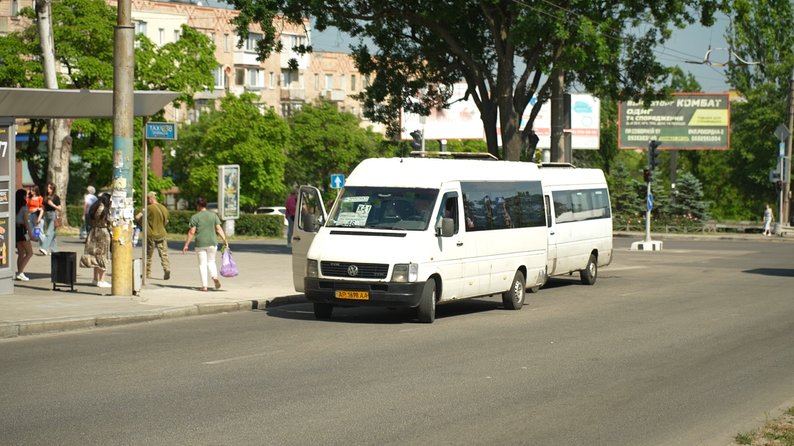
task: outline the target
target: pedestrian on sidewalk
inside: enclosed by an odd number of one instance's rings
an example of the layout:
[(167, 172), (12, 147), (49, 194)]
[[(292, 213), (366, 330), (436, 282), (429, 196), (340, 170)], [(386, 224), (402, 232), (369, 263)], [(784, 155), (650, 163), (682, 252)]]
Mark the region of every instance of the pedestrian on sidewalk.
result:
[(766, 237), (772, 235), (772, 224), (774, 220), (774, 215), (769, 203), (766, 203), (766, 207), (764, 211), (764, 215), (763, 220), (764, 224), (763, 229), (763, 233)]
[(56, 194), (56, 185), (52, 182), (47, 183), (47, 193), (44, 199), (44, 209), (45, 213), (44, 220), (44, 237), (39, 250), (44, 255), (49, 255), (53, 252), (57, 252), (56, 233), (56, 220), (59, 214), (62, 210), (61, 201), (60, 197)]
[(197, 255), (202, 286), (199, 291), (208, 291), (208, 275), (213, 281), (216, 289), (220, 288), (221, 284), (218, 278), (218, 269), (216, 263), (217, 242), (216, 234), (223, 239), (224, 245), (228, 247), (228, 243), (219, 218), (217, 214), (206, 209), (207, 203), (205, 198), (199, 197), (196, 202), (197, 212), (191, 217), (186, 241), (182, 251), (184, 255), (188, 250), (190, 244), (194, 236), (196, 240), (195, 249)]
[(89, 223), (88, 212), (91, 206), (97, 201), (97, 196), (95, 195), (96, 189), (92, 186), (87, 186), (84, 196), (84, 206), (82, 219), (82, 223), (79, 236), (81, 240), (85, 240), (87, 237), (87, 235), (90, 231), (91, 227)]
[(93, 279), (92, 283), (98, 287), (105, 288), (111, 287), (111, 284), (104, 280), (108, 262), (108, 256), (111, 240), (110, 233), (108, 229), (108, 221), (111, 204), (110, 199), (110, 194), (104, 192), (89, 209), (89, 223), (91, 226), (91, 230), (88, 234), (85, 245), (84, 253), (80, 260), (80, 267), (93, 268)]
[(27, 206), (26, 199), (28, 195), (27, 191), (19, 188), (16, 192), (15, 202), (16, 214), (16, 235), (17, 261), (17, 271), (16, 280), (28, 281), (29, 279), (24, 272), (25, 268), (33, 254), (30, 239), (30, 235), (32, 231), (30, 223), (30, 215)]
[(297, 197), (297, 188), (293, 188), (290, 193), (285, 203), (285, 210), (288, 223), (287, 238), (287, 247), (291, 247), (291, 243), (294, 229), (294, 222), (296, 213)]
[[(159, 254), (164, 272), (164, 280), (170, 280), (170, 260), (168, 254), (166, 226), (169, 220), (169, 212), (167, 208), (158, 202), (155, 192), (149, 192), (147, 196), (148, 203), (147, 218), (147, 240), (146, 277), (151, 278), (151, 267), (155, 248)], [(143, 215), (143, 211), (136, 216), (136, 220), (141, 220)]]
[[(27, 207), (29, 214), (30, 224), (32, 232), (30, 234), (31, 241), (39, 241), (40, 245), (43, 238), (43, 219), (44, 215), (43, 204), (43, 198), (40, 194), (38, 186), (34, 185), (30, 189), (27, 199)], [(36, 228), (38, 228), (38, 235), (36, 232)]]

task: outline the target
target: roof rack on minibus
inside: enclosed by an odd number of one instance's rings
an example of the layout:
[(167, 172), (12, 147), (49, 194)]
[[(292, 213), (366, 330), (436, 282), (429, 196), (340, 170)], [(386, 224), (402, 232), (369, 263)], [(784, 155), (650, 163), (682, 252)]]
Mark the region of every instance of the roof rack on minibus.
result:
[(540, 167), (545, 168), (576, 168), (576, 166), (570, 163), (558, 162), (545, 162), (540, 164)]
[(436, 151), (411, 151), (409, 154), (410, 157), (419, 158), (441, 158), (464, 159), (475, 159), (494, 160), (498, 160), (498, 158), (488, 152), (458, 152)]

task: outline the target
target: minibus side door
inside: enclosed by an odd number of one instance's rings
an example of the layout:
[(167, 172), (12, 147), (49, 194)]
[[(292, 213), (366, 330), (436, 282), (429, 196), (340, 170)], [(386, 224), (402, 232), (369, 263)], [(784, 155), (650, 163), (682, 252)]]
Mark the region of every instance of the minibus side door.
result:
[(557, 267), (557, 242), (558, 240), (556, 232), (555, 212), (551, 195), (548, 193), (544, 195), (546, 211), (546, 221), (548, 232), (547, 276), (554, 275)]
[(316, 234), (327, 219), (327, 214), (323, 202), (321, 192), (314, 186), (301, 186), (298, 194), (292, 240), (292, 259), (293, 281), (295, 291), (304, 292), (304, 281), (306, 266), (307, 253)]

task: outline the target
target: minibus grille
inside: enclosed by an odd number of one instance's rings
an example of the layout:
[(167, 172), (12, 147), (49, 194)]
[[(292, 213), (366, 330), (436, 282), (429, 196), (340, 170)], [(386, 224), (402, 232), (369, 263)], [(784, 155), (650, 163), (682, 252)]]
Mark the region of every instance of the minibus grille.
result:
[(321, 265), (322, 276), (331, 277), (355, 278), (360, 279), (386, 279), (388, 271), (388, 264), (374, 264), (360, 263), (323, 261)]

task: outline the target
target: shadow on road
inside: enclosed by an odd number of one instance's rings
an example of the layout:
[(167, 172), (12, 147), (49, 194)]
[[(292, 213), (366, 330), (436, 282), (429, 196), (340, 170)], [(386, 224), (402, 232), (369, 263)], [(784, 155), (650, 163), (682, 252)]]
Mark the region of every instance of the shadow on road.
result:
[(794, 269), (776, 268), (759, 268), (755, 269), (742, 271), (745, 273), (763, 275), (767, 276), (786, 277), (794, 277)]
[[(330, 320), (316, 322), (354, 323), (359, 324), (394, 324), (417, 323), (415, 310), (407, 308), (392, 309), (379, 307), (349, 307), (335, 306)], [(506, 311), (501, 302), (473, 299), (436, 306), (436, 320), (463, 315), (491, 311)], [(266, 312), (267, 316), (297, 320), (315, 320), (312, 303), (298, 303), (296, 304), (285, 304), (267, 308)]]

